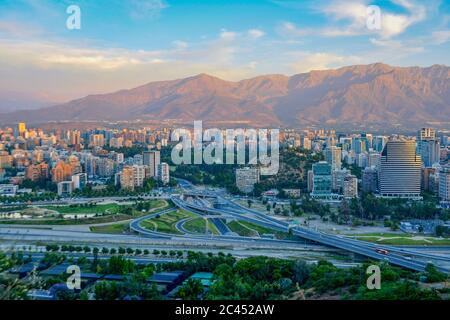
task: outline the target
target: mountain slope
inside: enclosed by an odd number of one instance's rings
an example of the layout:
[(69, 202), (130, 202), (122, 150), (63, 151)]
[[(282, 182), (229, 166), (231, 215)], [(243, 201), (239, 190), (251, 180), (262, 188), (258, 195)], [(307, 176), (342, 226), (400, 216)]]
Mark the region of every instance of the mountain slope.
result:
[(257, 125), (286, 125), (291, 126), (316, 124), (355, 123), (422, 124), (435, 121), (450, 122), (450, 67), (435, 65), (427, 68), (411, 67), (406, 68), (394, 67), (379, 63), (368, 65), (350, 66), (334, 70), (314, 71), (289, 77), (281, 75), (266, 75), (236, 82), (227, 81), (204, 74), (178, 80), (154, 82), (129, 90), (122, 90), (111, 94), (93, 95), (67, 103), (34, 111), (20, 111), (2, 115), (0, 122), (42, 122), (52, 120), (157, 120), (172, 119), (182, 121), (204, 120), (227, 121), (249, 121)]

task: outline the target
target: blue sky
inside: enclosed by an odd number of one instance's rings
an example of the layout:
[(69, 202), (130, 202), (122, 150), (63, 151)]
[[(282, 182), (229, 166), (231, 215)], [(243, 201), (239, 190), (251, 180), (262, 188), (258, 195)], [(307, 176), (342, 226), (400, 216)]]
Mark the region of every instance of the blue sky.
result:
[[(95, 0), (72, 1), (30, 0), (0, 0), (0, 75), (0, 92), (14, 92), (38, 94), (55, 101), (62, 101), (94, 93), (106, 92), (132, 87), (152, 81), (179, 78), (205, 72), (229, 80), (238, 80), (268, 73), (279, 73), (288, 75), (320, 69), (335, 68), (347, 65), (380, 62), (401, 66), (443, 64), (450, 65), (450, 0), (395, 0), (373, 1), (365, 0), (327, 1), (263, 0)], [(66, 25), (66, 7), (77, 4), (81, 11), (81, 30), (67, 30)], [(366, 7), (377, 4), (381, 11), (381, 29), (369, 30), (366, 25), (367, 16)]]

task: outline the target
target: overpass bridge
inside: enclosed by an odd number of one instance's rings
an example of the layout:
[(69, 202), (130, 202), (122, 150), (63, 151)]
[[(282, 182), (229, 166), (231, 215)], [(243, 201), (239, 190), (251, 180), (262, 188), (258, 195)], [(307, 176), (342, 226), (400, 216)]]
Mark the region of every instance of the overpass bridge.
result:
[[(253, 210), (248, 209), (224, 199), (229, 205), (228, 209), (221, 208), (221, 209), (200, 206), (195, 204), (186, 202), (179, 198), (173, 197), (172, 200), (177, 206), (186, 210), (195, 210), (204, 214), (223, 215), (230, 215), (242, 220), (254, 223), (277, 231), (288, 232), (301, 238), (332, 247), (355, 253), (366, 257), (383, 261), (406, 268), (420, 272), (424, 271), (428, 262), (418, 261), (411, 260), (411, 256), (418, 256), (424, 258), (443, 260), (449, 260), (449, 258), (439, 257), (432, 255), (427, 255), (390, 246), (385, 245), (381, 246), (366, 242), (342, 237), (308, 229), (298, 226), (292, 227), (287, 223)], [(446, 273), (450, 273), (450, 269), (438, 266), (435, 268)], [(382, 254), (376, 249), (386, 249), (390, 254)], [(251, 216), (242, 213), (252, 214)]]

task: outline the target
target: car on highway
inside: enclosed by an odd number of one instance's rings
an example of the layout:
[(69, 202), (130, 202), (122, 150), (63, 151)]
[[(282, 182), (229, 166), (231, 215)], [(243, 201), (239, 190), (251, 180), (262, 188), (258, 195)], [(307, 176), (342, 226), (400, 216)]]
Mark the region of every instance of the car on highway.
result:
[(376, 247), (375, 251), (380, 254), (387, 255), (389, 254), (389, 251), (385, 249), (377, 248)]

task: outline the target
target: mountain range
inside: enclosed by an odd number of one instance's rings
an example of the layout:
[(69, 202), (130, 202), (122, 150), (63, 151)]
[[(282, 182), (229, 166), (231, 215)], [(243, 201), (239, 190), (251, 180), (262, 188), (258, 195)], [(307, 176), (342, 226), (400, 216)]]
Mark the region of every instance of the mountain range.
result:
[(442, 65), (434, 65), (430, 67), (395, 67), (380, 63), (351, 66), (330, 70), (313, 71), (292, 76), (278, 75), (264, 75), (236, 82), (227, 81), (205, 74), (176, 80), (152, 82), (130, 90), (121, 90), (113, 93), (92, 95), (65, 103), (36, 110), (18, 111), (0, 115), (0, 123), (63, 121), (171, 120), (185, 122), (196, 120), (227, 122), (239, 122), (246, 121), (256, 126), (296, 126), (350, 124), (377, 124), (392, 126), (424, 125), (428, 123), (450, 123), (450, 68)]

